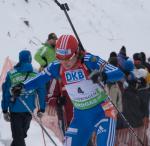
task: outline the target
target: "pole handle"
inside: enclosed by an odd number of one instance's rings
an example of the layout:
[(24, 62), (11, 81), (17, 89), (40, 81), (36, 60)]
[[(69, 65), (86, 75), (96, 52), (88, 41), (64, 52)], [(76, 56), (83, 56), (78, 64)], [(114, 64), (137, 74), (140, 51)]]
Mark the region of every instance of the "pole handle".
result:
[(59, 6), (61, 10), (63, 10), (67, 18), (67, 20), (68, 20), (71, 27), (79, 43), (79, 47), (82, 51), (86, 51), (85, 50), (80, 40), (79, 36), (76, 31), (74, 26), (67, 12), (68, 11), (70, 10), (68, 4), (67, 3), (61, 4), (56, 0), (53, 1)]

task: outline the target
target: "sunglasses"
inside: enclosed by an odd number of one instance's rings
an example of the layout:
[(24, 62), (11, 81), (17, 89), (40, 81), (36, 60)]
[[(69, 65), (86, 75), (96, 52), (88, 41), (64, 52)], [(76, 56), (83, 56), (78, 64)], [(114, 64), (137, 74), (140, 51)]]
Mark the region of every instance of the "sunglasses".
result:
[(74, 53), (70, 58), (58, 59), (60, 62), (64, 61), (68, 61), (68, 62), (72, 60), (76, 55), (76, 53)]

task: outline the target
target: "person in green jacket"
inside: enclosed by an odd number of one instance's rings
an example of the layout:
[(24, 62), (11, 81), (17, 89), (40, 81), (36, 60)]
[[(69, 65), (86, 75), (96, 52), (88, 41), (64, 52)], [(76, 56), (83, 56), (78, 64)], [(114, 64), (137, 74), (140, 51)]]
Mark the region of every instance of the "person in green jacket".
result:
[(34, 58), (40, 65), (40, 70), (44, 70), (42, 69), (44, 68), (50, 63), (55, 60), (55, 46), (57, 38), (56, 34), (54, 33), (50, 33), (48, 36), (48, 38), (46, 42), (41, 45), (44, 45), (40, 48), (39, 48), (34, 57)]

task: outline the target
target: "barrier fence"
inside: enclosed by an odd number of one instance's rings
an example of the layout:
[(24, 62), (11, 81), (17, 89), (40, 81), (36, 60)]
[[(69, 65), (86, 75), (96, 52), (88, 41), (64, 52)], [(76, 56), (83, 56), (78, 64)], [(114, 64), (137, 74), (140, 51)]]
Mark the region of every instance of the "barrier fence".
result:
[[(125, 129), (121, 129), (117, 130), (116, 137), (116, 145), (114, 146), (141, 146), (140, 142), (137, 139), (129, 130), (128, 128), (123, 128)], [(143, 141), (144, 145), (145, 146), (150, 146), (150, 143), (148, 142), (150, 137), (149, 128), (150, 122), (147, 117), (146, 119), (145, 117), (144, 121), (144, 125), (138, 128), (134, 128), (134, 130), (138, 137)]]

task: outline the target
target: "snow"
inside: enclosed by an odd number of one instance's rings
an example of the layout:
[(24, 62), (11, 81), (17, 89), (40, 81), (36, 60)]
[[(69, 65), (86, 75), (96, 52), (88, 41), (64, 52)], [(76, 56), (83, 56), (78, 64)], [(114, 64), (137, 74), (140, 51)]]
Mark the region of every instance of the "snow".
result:
[[(44, 145), (44, 141), (43, 137), (44, 139), (45, 137), (46, 145), (52, 146), (55, 146), (51, 141), (46, 134), (44, 134), (44, 138), (43, 135), (42, 130), (36, 121), (32, 120), (28, 133), (28, 137), (24, 140), (26, 140), (26, 146), (40, 146)], [(11, 134), (10, 123), (5, 121), (4, 122), (2, 111), (0, 114), (0, 146), (10, 146), (11, 140), (12, 142)], [(46, 128), (47, 131), (52, 138), (56, 143), (58, 146), (62, 146), (62, 144), (51, 130)]]
[[(84, 48), (92, 53), (96, 54), (107, 60), (108, 57), (111, 51), (119, 51), (122, 45), (125, 45), (127, 48), (127, 53), (131, 58), (133, 53), (144, 51), (149, 58), (150, 54), (149, 50), (150, 46), (149, 40), (150, 36), (150, 10), (149, 8), (150, 4), (150, 0), (114, 0), (116, 1), (108, 0), (60, 0), (61, 3), (68, 3), (70, 10), (68, 13), (72, 21), (83, 44)], [(4, 63), (4, 59), (8, 56), (17, 63), (18, 59), (18, 52), (25, 48), (31, 50), (33, 57), (37, 49), (41, 46), (41, 42), (45, 42), (47, 38), (48, 33), (55, 32), (59, 36), (64, 33), (67, 34), (73, 33), (63, 11), (55, 4), (53, 0), (29, 0), (28, 3), (23, 0), (0, 0), (0, 19), (1, 17), (0, 29), (0, 73), (2, 68), (2, 64)], [(44, 145), (42, 137), (42, 132), (40, 128), (35, 121), (32, 121), (30, 129), (28, 133), (28, 137), (26, 140), (27, 146), (36, 146)], [(3, 119), (2, 113), (0, 111), (0, 146), (8, 146), (11, 141), (11, 134), (10, 127), (9, 123), (5, 122)], [(59, 146), (62, 146), (58, 140), (50, 130), (49, 132), (54, 138), (57, 142)], [(47, 145), (52, 146), (49, 139), (45, 135)], [(24, 21), (29, 21), (29, 27), (25, 25)], [(38, 65), (33, 58), (33, 63), (36, 68)]]

